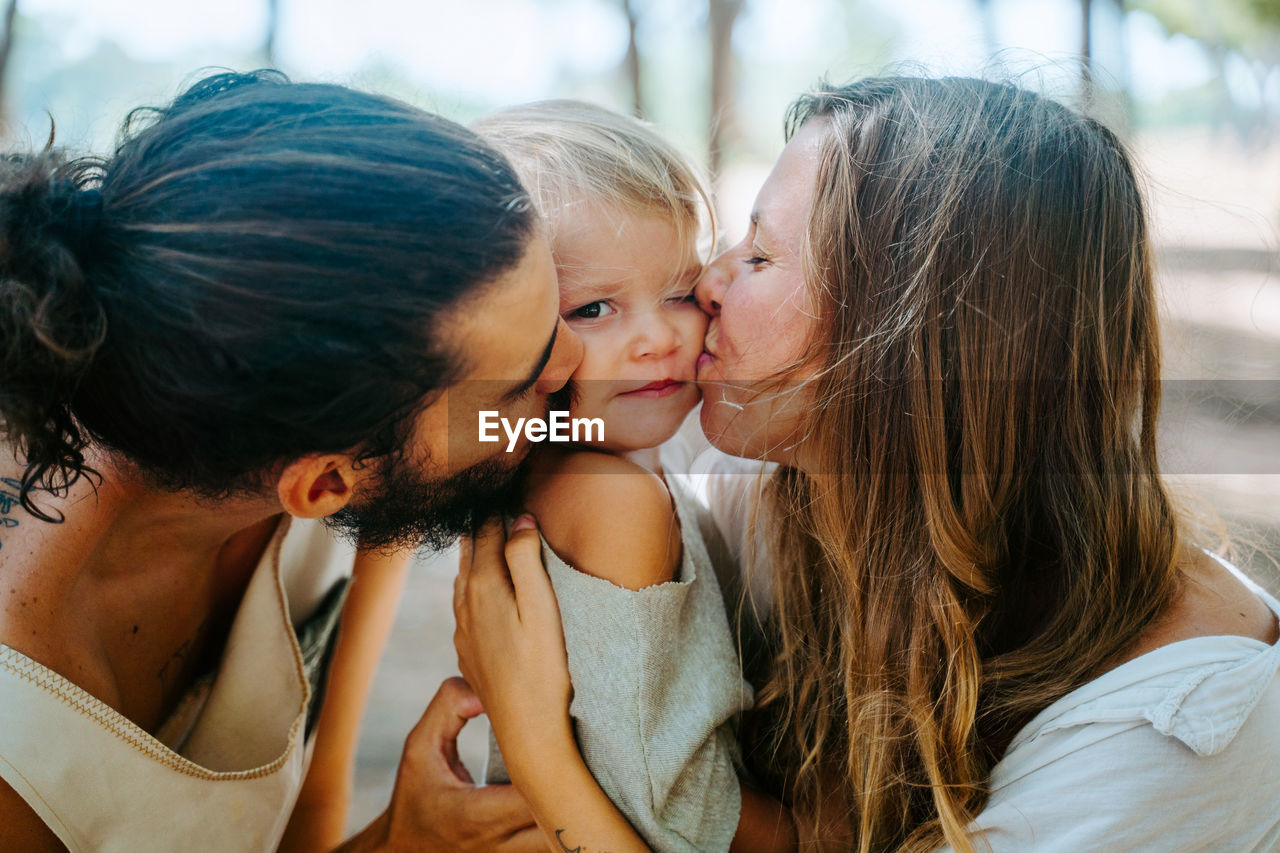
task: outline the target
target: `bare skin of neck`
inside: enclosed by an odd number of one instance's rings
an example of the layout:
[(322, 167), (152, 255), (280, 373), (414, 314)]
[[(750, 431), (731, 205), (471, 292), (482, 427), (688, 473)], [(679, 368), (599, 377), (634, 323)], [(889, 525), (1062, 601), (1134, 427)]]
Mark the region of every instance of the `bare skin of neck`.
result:
[[(97, 490), (83, 478), (61, 499), (38, 493), (37, 504), (47, 512), (66, 516), (60, 525), (42, 521), (9, 502), (0, 531), (0, 640), (68, 679), (150, 732), (160, 725), (197, 676), (215, 662), (254, 568), (278, 523), (280, 504), (269, 495), (206, 502), (184, 492), (165, 492), (150, 488), (109, 460), (91, 460), (104, 477)], [(23, 466), (10, 462), (0, 466), (0, 478), (20, 479)]]
[(1280, 641), (1280, 626), (1270, 608), (1230, 572), (1204, 553), (1196, 550), (1183, 568), (1183, 581), (1181, 593), (1164, 615), (1147, 627), (1136, 643), (1116, 664), (1124, 663), (1159, 647), (1183, 640), (1207, 636), (1228, 635), (1241, 636), (1261, 641), (1270, 645)]

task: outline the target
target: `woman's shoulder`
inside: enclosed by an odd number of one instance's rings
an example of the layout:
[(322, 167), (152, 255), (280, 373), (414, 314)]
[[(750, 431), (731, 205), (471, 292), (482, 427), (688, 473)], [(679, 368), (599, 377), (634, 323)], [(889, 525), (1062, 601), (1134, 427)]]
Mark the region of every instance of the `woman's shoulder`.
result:
[(986, 832), (995, 853), (1018, 850), (1071, 851), (1086, 849), (1167, 850), (1173, 849), (1272, 850), (1280, 840), (1280, 801), (1275, 789), (1274, 769), (1280, 762), (1280, 646), (1240, 636), (1197, 637), (1167, 645), (1114, 669), (1059, 700), (1024, 728), (991, 773), (991, 797), (974, 825)]
[(1170, 644), (1200, 637), (1231, 636), (1245, 637), (1270, 645), (1280, 640), (1280, 624), (1277, 617), (1275, 600), (1234, 566), (1216, 555), (1196, 549), (1191, 553), (1182, 569), (1180, 593), (1164, 615), (1148, 627), (1120, 663), (1134, 659)]
[[(1229, 565), (1206, 554), (1187, 575), (1182, 594), (1169, 615), (1121, 663), (1053, 703), (1028, 724), (1013, 741), (1007, 758), (1046, 734), (1098, 722), (1126, 721), (1147, 725), (1202, 755), (1217, 754), (1231, 742), (1259, 703), (1272, 701), (1280, 713), (1280, 643), (1276, 634), (1280, 621), (1280, 603)], [(1261, 729), (1258, 733), (1268, 735), (1280, 751), (1280, 730)]]
[[(1165, 643), (1125, 662), (1053, 703), (1022, 729), (991, 774), (991, 800), (976, 822), (995, 839), (1010, 840), (1008, 845), (995, 844), (996, 851), (1019, 849), (1034, 833), (1036, 850), (1100, 849), (1123, 839), (1124, 849), (1267, 849), (1280, 838), (1280, 810), (1274, 785), (1274, 769), (1280, 759), (1280, 644), (1240, 633), (1202, 633)], [(1260, 600), (1274, 622), (1280, 604), (1265, 594)]]

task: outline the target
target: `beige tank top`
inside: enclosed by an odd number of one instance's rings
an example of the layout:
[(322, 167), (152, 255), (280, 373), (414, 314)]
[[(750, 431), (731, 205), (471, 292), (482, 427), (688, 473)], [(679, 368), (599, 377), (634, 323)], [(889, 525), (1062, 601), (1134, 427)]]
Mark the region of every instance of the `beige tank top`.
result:
[(72, 852), (166, 850), (245, 851), (274, 850), (282, 836), (305, 773), (308, 708), (317, 684), (321, 684), (354, 552), (317, 522), (285, 519), (281, 524), (254, 573), (235, 618), (219, 668), (195, 686), (154, 737), (66, 679), (11, 648), (0, 644), (0, 774)]

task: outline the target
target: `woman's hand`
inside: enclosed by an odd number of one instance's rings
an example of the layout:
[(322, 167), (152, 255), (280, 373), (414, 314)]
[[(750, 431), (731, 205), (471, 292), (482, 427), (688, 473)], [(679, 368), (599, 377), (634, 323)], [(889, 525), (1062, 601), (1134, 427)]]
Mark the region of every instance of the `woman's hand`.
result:
[(513, 780), (523, 767), (537, 766), (535, 752), (540, 748), (574, 743), (568, 711), (571, 693), (566, 652), (556, 597), (541, 560), (540, 538), (532, 516), (522, 514), (511, 527), (510, 539), (504, 536), (500, 520), (492, 519), (483, 525), (473, 540), (463, 540), (459, 571), (454, 587), (454, 608), (457, 626), (454, 638), (461, 673), (480, 698), (489, 717)]
[(554, 591), (541, 560), (540, 538), (532, 516), (522, 515), (512, 526), (510, 539), (504, 537), (499, 520), (489, 520), (470, 543), (464, 540), (460, 568), (453, 595), (457, 626), (455, 638), (460, 670), (479, 696), (489, 717), (512, 782), (526, 799), (550, 850), (611, 850), (617, 853), (647, 853), (647, 846), (601, 790), (580, 756), (568, 713), (571, 691), (563, 632)]

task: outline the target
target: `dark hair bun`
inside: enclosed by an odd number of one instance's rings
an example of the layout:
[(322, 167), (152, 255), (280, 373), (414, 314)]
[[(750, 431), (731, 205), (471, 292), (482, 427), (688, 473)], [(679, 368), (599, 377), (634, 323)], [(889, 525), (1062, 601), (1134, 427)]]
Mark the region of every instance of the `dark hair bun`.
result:
[(32, 486), (63, 487), (91, 470), (83, 466), (84, 435), (71, 414), (70, 402), (106, 331), (106, 318), (92, 291), (84, 262), (100, 230), (101, 200), (96, 189), (82, 189), (94, 175), (91, 161), (65, 162), (57, 153), (47, 152), (34, 155), (11, 155), (0, 159), (0, 357), (3, 365), (0, 386), (0, 410), (5, 438), (28, 465), (23, 492), (23, 505), (36, 516), (49, 519), (30, 502), (28, 492)]

